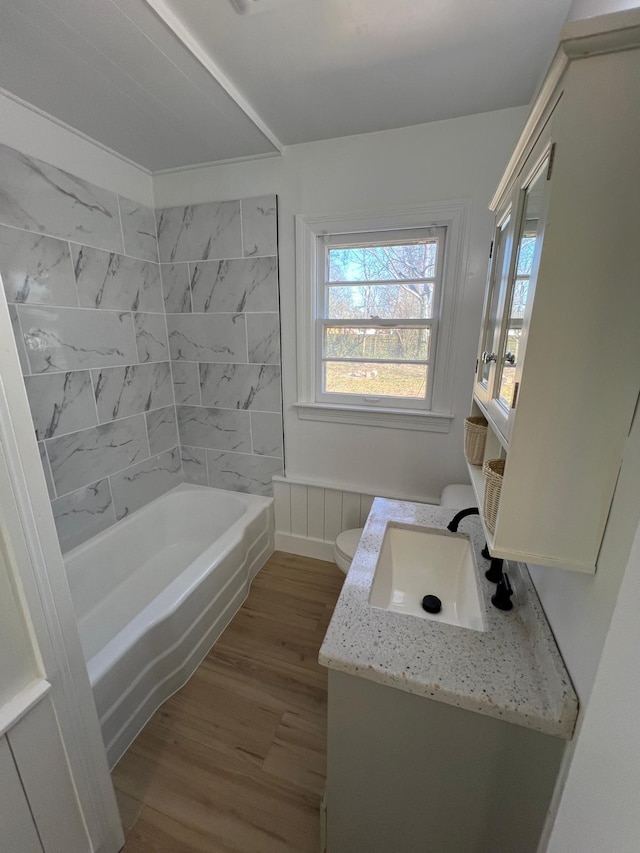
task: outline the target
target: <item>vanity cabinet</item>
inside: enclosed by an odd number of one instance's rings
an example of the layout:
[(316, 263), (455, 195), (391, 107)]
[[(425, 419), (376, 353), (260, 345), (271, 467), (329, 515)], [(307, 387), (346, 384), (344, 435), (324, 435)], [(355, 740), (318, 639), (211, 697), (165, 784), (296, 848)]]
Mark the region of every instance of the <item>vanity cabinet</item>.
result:
[[(640, 134), (640, 30), (636, 14), (635, 26), (620, 26), (618, 15), (589, 20), (566, 34), (491, 205), (496, 220), (474, 385), (472, 415), (484, 415), (489, 425), (485, 457), (506, 460), (495, 530), (484, 529), (493, 556), (594, 573), (619, 470), (640, 389), (640, 170), (637, 165)], [(482, 466), (468, 466), (480, 508), (485, 494)]]
[(551, 800), (565, 744), (563, 740), (330, 669), (329, 686), (326, 810), (327, 826), (326, 853), (423, 853), (536, 853)]

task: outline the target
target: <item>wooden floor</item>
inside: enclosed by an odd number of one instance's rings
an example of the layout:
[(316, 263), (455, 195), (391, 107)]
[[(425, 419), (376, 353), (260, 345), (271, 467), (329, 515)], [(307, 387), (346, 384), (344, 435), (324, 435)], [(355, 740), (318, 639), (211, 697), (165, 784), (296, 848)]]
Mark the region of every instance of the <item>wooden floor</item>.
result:
[(344, 578), (334, 564), (276, 552), (254, 580), (249, 597), (189, 682), (159, 709), (112, 772), (127, 838), (124, 853), (219, 853), (303, 853), (319, 851), (319, 808), (325, 777), (326, 707), (326, 671), (317, 664), (317, 655)]

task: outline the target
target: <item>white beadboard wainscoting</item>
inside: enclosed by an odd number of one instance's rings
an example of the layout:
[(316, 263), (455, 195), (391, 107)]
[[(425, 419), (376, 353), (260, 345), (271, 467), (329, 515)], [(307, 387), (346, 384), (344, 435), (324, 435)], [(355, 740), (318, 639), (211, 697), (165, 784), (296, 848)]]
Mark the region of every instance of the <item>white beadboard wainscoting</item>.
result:
[[(345, 530), (364, 526), (375, 496), (348, 490), (337, 484), (333, 487), (326, 484), (310, 483), (274, 475), (273, 482), (275, 505), (275, 546), (277, 550), (324, 560), (333, 560), (333, 551), (335, 540), (339, 533)], [(384, 497), (399, 497), (395, 495), (384, 495)], [(406, 500), (415, 499), (407, 495)]]
[(277, 550), (325, 560), (333, 560), (333, 544), (338, 534), (344, 530), (363, 526), (373, 502), (374, 496), (300, 482), (279, 477), (273, 477), (275, 505), (275, 545)]

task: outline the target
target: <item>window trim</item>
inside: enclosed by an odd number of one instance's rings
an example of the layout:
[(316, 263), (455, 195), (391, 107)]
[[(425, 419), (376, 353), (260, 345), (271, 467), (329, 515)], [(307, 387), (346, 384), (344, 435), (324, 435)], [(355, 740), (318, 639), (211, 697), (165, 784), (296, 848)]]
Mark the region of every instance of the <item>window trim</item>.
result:
[[(316, 289), (316, 346), (315, 359), (316, 403), (331, 404), (368, 409), (373, 408), (407, 409), (423, 411), (431, 411), (434, 372), (444, 279), (443, 273), (446, 255), (446, 226), (427, 227), (412, 229), (402, 229), (402, 239), (411, 242), (431, 237), (439, 241), (435, 273), (430, 278), (434, 285), (433, 316), (422, 320), (408, 319), (395, 321), (381, 320), (368, 322), (363, 320), (333, 320), (325, 316), (325, 295), (327, 286), (357, 286), (358, 282), (333, 283), (327, 281), (327, 254), (331, 249), (357, 245), (369, 245), (374, 246), (398, 241), (398, 231), (384, 232), (361, 232), (353, 234), (332, 234), (323, 240), (322, 236), (317, 236), (318, 258)], [(329, 326), (342, 326), (355, 327), (364, 326), (377, 328), (392, 327), (410, 328), (411, 326), (430, 329), (429, 358), (424, 363), (428, 370), (427, 394), (420, 398), (407, 398), (372, 394), (370, 399), (377, 398), (376, 402), (366, 403), (367, 395), (331, 393), (323, 389), (324, 331)], [(372, 282), (374, 284), (395, 284), (394, 280), (385, 281)], [(394, 363), (392, 359), (380, 359), (381, 363)]]
[[(468, 245), (467, 231), (471, 204), (470, 200), (463, 199), (407, 208), (311, 216), (296, 215), (296, 308), (297, 330), (297, 379), (298, 401), (294, 405), (299, 418), (433, 431), (448, 433), (452, 419), (453, 377), (455, 369), (454, 337), (460, 282), (466, 280)], [(403, 229), (437, 227), (447, 228), (442, 284), (441, 307), (430, 409), (346, 405), (317, 401), (316, 338), (318, 286), (319, 236), (392, 231)]]

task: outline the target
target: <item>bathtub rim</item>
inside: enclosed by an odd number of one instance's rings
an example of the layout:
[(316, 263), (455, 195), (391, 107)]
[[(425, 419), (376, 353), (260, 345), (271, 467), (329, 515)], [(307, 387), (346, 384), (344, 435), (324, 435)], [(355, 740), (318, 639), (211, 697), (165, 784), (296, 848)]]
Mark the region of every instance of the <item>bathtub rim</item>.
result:
[(156, 505), (168, 496), (183, 492), (193, 492), (216, 493), (227, 497), (232, 496), (249, 506), (253, 504), (265, 506), (273, 502), (275, 498), (221, 489), (204, 485), (181, 482), (173, 487), (108, 527), (71, 549), (63, 553), (63, 559), (66, 570), (68, 563), (73, 562), (79, 558), (91, 547), (104, 541), (115, 531), (125, 530), (142, 517), (149, 514)]

